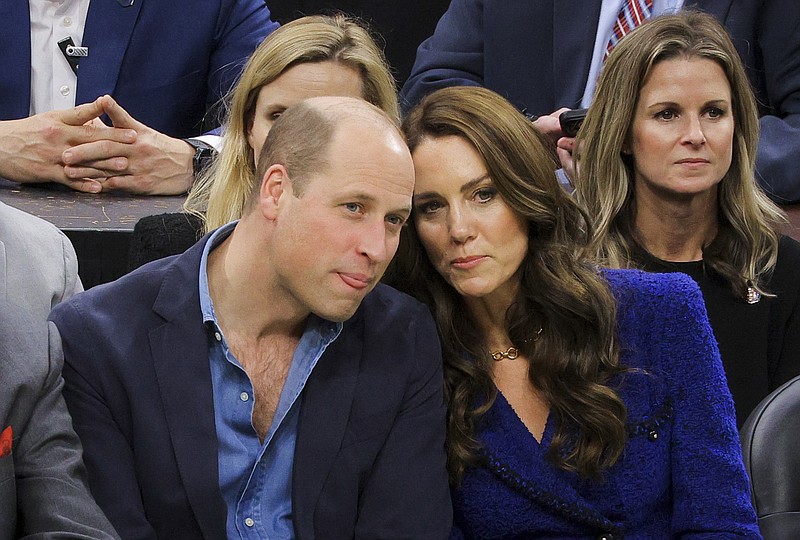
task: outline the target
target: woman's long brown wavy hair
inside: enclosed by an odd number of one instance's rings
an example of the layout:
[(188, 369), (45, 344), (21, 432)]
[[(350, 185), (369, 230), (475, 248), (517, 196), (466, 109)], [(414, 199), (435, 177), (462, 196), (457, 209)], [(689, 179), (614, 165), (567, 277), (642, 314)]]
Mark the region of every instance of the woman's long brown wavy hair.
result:
[[(412, 153), (424, 139), (455, 135), (469, 141), (485, 161), (490, 176), (505, 202), (528, 222), (528, 252), (522, 265), (521, 284), (516, 300), (507, 312), (507, 332), (514, 346), (530, 359), (529, 378), (546, 400), (559, 423), (548, 457), (558, 466), (594, 478), (619, 458), (626, 440), (625, 428), (626, 408), (616, 391), (607, 384), (610, 378), (621, 371), (615, 325), (615, 301), (605, 280), (583, 255), (589, 239), (588, 220), (580, 208), (559, 185), (555, 176), (556, 162), (547, 142), (509, 102), (489, 90), (475, 87), (453, 87), (432, 93), (410, 112), (403, 125)], [(482, 416), (491, 406), (498, 393), (491, 375), (491, 359), (476, 326), (467, 313), (460, 295), (434, 270), (413, 227), (404, 229), (400, 249), (386, 280), (422, 300), (432, 311), (438, 327), (443, 349), (446, 394), (449, 406), (447, 436), (448, 466), (452, 481), (458, 483), (466, 467), (477, 462), (480, 446), (475, 434)], [(537, 340), (532, 339), (541, 327), (543, 332)]]
[(714, 239), (703, 251), (703, 261), (725, 279), (738, 297), (746, 297), (748, 284), (765, 293), (761, 286), (776, 264), (778, 247), (778, 227), (786, 221), (783, 212), (769, 200), (755, 182), (755, 163), (759, 132), (757, 104), (739, 56), (725, 29), (711, 15), (683, 10), (679, 14), (659, 16), (638, 27), (623, 39), (608, 58), (598, 82), (594, 99), (576, 142), (577, 177), (576, 198), (589, 211), (595, 231), (592, 253), (603, 265), (614, 267), (636, 266), (634, 254), (639, 243), (635, 223), (636, 210), (632, 156), (623, 154), (623, 148), (628, 140), (641, 89), (656, 63), (675, 58), (698, 58), (712, 60), (723, 69), (731, 88), (734, 125), (732, 164), (718, 187), (718, 232)]

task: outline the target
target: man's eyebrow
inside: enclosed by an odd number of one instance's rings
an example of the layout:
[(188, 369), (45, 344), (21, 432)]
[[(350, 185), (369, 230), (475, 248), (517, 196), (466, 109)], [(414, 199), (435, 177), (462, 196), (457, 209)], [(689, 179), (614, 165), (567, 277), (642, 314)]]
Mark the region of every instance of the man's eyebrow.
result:
[(376, 198), (372, 195), (368, 193), (360, 191), (353, 191), (351, 192), (345, 192), (341, 194), (341, 199), (355, 200), (363, 202), (375, 202)]
[[(359, 191), (342, 193), (342, 199), (351, 200), (360, 202), (375, 203), (377, 200), (374, 195)], [(393, 210), (390, 212), (400, 212), (411, 213), (411, 205), (406, 205)]]

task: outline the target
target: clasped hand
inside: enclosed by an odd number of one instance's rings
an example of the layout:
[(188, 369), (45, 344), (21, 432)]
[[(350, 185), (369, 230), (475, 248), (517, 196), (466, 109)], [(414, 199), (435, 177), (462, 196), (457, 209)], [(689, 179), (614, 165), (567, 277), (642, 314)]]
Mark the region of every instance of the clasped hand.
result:
[[(0, 175), (19, 182), (58, 182), (80, 191), (95, 193), (113, 190), (144, 194), (178, 194), (187, 191), (192, 182), (192, 147), (183, 141), (166, 136), (134, 119), (112, 97), (105, 95), (92, 102), (61, 111), (52, 111), (23, 119), (0, 123)], [(114, 126), (107, 126), (99, 119), (104, 113)]]

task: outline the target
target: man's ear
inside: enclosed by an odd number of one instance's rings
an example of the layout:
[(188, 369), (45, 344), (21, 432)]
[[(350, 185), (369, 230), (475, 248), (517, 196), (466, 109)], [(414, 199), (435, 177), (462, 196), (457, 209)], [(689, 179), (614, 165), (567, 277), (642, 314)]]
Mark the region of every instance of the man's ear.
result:
[(264, 217), (271, 221), (275, 221), (279, 215), (281, 206), (280, 201), (287, 196), (291, 196), (291, 183), (285, 166), (281, 164), (273, 164), (266, 170), (262, 179), (259, 194), (259, 206)]

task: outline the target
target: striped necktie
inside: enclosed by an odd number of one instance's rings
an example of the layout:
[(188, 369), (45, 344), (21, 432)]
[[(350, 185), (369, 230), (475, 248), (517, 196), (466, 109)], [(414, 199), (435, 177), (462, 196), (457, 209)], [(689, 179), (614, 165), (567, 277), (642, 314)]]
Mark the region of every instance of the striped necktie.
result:
[(607, 59), (613, 49), (623, 37), (651, 16), (652, 10), (653, 0), (626, 0), (619, 11), (617, 18), (614, 24), (610, 39), (607, 44), (603, 60)]

